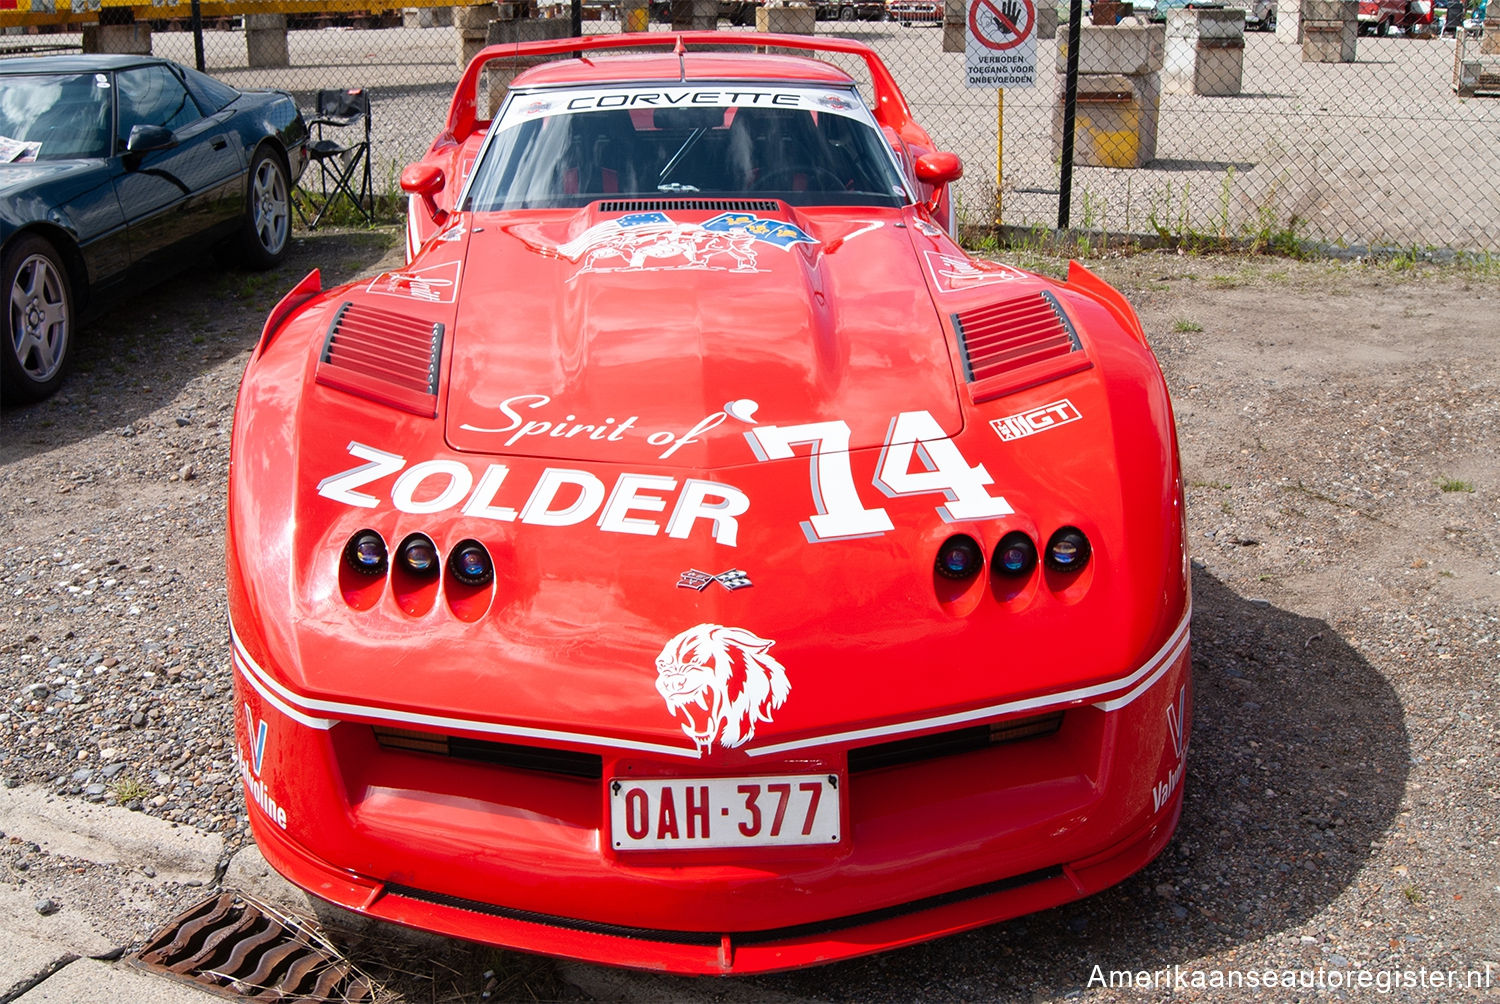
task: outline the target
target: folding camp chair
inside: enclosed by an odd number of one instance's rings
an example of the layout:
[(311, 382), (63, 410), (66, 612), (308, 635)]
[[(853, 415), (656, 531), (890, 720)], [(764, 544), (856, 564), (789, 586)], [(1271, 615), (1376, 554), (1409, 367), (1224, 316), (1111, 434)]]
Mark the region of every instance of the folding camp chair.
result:
[[(317, 191), (313, 191), (305, 175), (294, 202), (299, 216), (310, 229), (315, 229), (341, 193), (366, 222), (373, 222), (373, 211), (368, 205), (372, 189), (370, 148), (371, 134), (371, 111), (368, 91), (362, 87), (344, 90), (318, 90), (316, 113), (308, 118), (310, 136), (308, 147), (310, 166), (316, 165), (319, 175)], [(364, 136), (344, 142), (327, 134), (359, 126), (362, 122)]]

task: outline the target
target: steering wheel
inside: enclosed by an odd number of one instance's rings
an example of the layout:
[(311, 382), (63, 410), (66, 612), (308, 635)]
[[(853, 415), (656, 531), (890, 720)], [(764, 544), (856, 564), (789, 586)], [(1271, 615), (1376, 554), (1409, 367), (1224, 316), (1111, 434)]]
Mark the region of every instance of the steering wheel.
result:
[(846, 191), (848, 186), (845, 180), (832, 170), (821, 166), (813, 165), (805, 167), (781, 167), (770, 171), (756, 179), (752, 189), (759, 191), (766, 190), (790, 190), (789, 185), (800, 175), (807, 179), (809, 191)]

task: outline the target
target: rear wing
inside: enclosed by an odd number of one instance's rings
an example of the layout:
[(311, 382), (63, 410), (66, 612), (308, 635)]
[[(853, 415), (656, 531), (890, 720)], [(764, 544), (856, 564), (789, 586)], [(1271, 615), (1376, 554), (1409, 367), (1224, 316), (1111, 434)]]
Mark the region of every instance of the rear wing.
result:
[(462, 144), (481, 125), (476, 106), (479, 75), (488, 61), (520, 57), (563, 56), (603, 50), (654, 48), (683, 52), (690, 48), (721, 50), (727, 46), (766, 47), (856, 55), (865, 62), (874, 90), (873, 113), (877, 121), (914, 146), (927, 147), (931, 142), (925, 131), (912, 118), (908, 104), (890, 72), (873, 49), (861, 42), (842, 38), (751, 32), (692, 31), (678, 32), (629, 33), (493, 45), (481, 50), (469, 63), (459, 83), (449, 110), (445, 139)]

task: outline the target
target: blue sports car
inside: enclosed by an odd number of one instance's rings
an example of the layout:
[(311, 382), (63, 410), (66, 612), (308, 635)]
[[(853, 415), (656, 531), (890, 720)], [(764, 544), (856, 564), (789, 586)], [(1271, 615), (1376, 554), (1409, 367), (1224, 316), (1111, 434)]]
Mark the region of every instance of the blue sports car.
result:
[(283, 92), (240, 90), (170, 61), (139, 56), (86, 55), (21, 58), (0, 62), (0, 290), (6, 296), (0, 352), (0, 396), (6, 404), (42, 399), (60, 385), (80, 317), (97, 307), (110, 291), (140, 285), (208, 248), (223, 248), (252, 268), (269, 268), (285, 255), (290, 233), (290, 190), (306, 163), (307, 127), (292, 98)]

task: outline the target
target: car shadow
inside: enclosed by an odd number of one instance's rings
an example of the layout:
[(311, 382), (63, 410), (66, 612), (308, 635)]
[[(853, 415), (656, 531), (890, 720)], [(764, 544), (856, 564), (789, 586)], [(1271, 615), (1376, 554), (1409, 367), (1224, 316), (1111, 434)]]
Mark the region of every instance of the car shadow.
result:
[[(820, 999), (898, 1000), (979, 999), (1040, 999), (1085, 989), (1096, 964), (1106, 971), (1154, 971), (1298, 928), (1347, 890), (1398, 814), (1408, 775), (1410, 752), (1401, 703), (1391, 685), (1330, 624), (1242, 596), (1200, 568), (1194, 568), (1192, 646), (1195, 699), (1183, 814), (1174, 840), (1157, 860), (1115, 888), (1066, 906), (891, 953), (817, 969), (739, 981), (749, 990)], [(672, 986), (690, 1000), (724, 983), (673, 979)]]
[(0, 415), (0, 462), (7, 463), (112, 429), (124, 428), (172, 401), (190, 381), (234, 356), (242, 356), (256, 343), (269, 310), (309, 271), (320, 268), (325, 289), (368, 271), (402, 241), (399, 230), (387, 228), (376, 230), (296, 232), (286, 258), (278, 267), (261, 273), (222, 267), (209, 255), (151, 287), (108, 303), (78, 329), (69, 371), (60, 390), (52, 398), (30, 405), (6, 406)]

